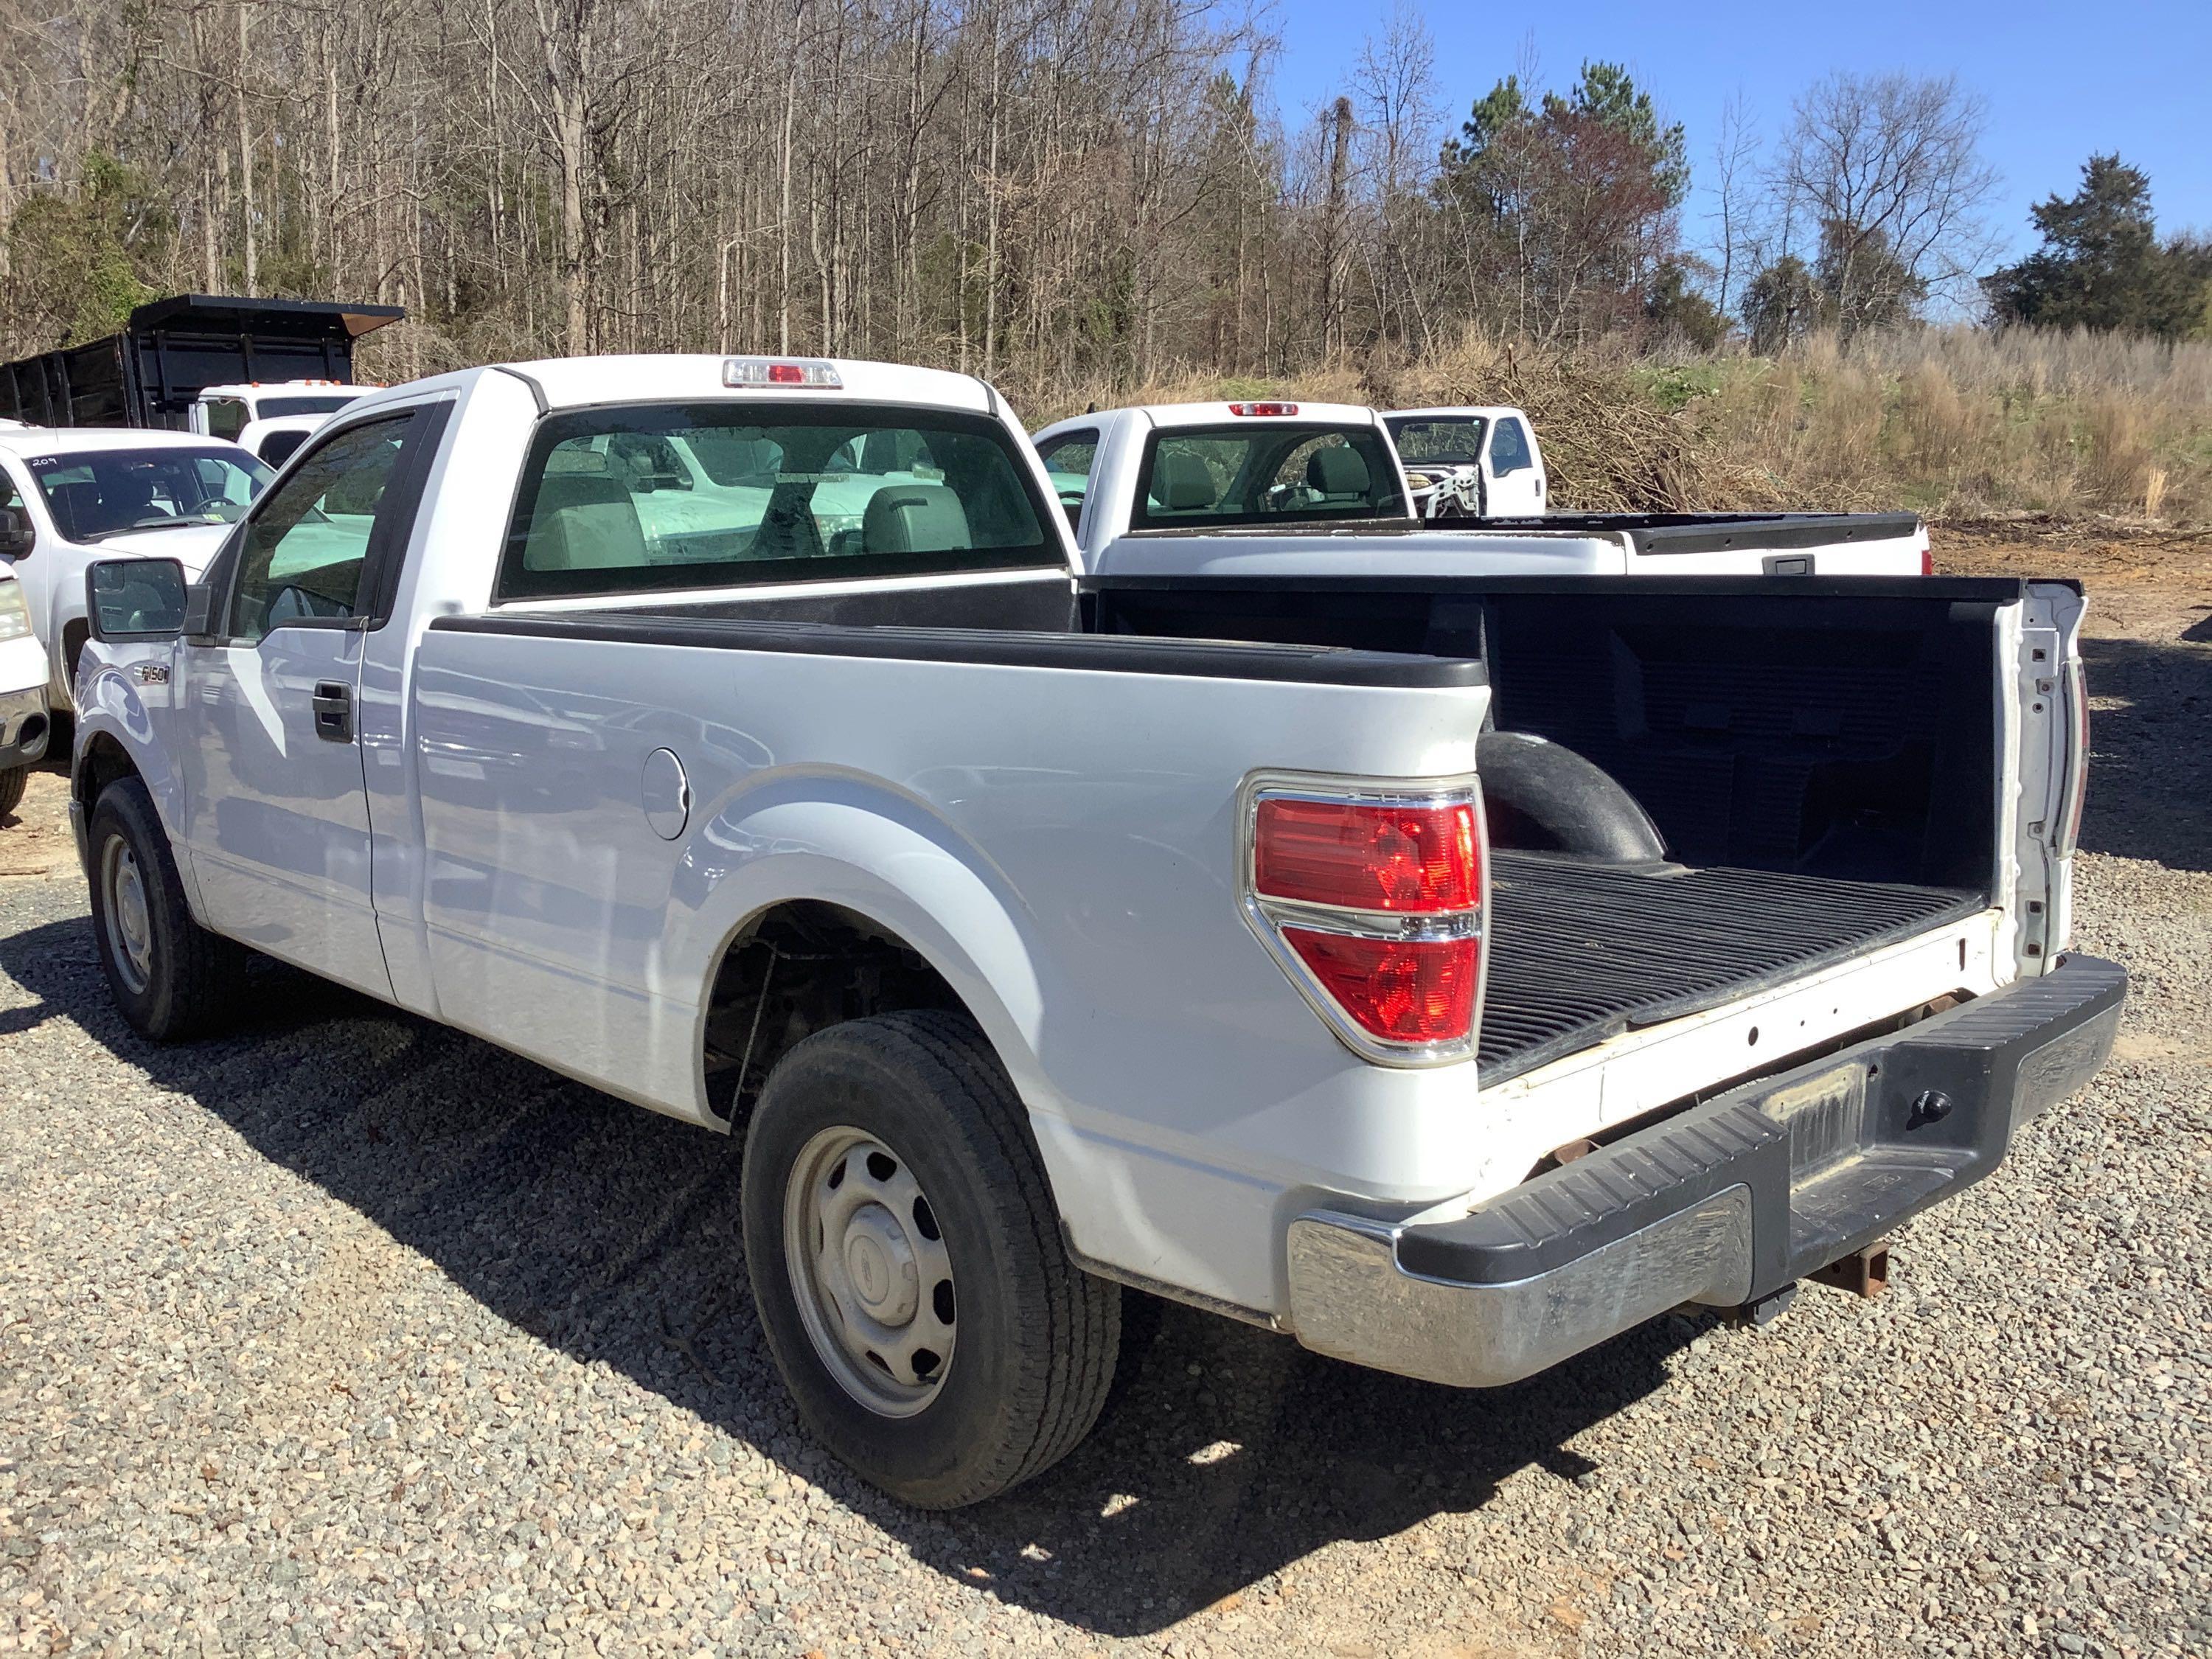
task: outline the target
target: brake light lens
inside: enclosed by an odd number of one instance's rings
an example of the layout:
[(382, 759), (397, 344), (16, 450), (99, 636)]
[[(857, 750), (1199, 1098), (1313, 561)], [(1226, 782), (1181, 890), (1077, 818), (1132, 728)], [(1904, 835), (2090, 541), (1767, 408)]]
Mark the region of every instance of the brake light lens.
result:
[(725, 359), (722, 373), (723, 385), (735, 388), (785, 386), (842, 390), (842, 377), (835, 364), (826, 360), (809, 359), (791, 360), (745, 357)]
[(1388, 1042), (1426, 1045), (1467, 1038), (1473, 1025), (1480, 962), (1480, 940), (1474, 937), (1405, 940), (1340, 935), (1297, 927), (1284, 929), (1285, 939), (1328, 993), (1363, 1031)]
[(1924, 545), (1920, 551), (1920, 573), (1923, 577), (1934, 575), (1934, 565), (1931, 549)]
[(1245, 900), (1248, 920), (1286, 972), (1353, 1052), (1387, 1065), (1426, 1065), (1464, 1060), (1474, 1054), (1481, 989), (1485, 848), (1482, 815), (1473, 784), (1422, 789), (1285, 781), (1279, 787), (1255, 787), (1249, 795)]
[(1279, 797), (1260, 800), (1255, 838), (1254, 889), (1265, 898), (1397, 915), (1430, 915), (1474, 908), (1481, 899), (1478, 819), (1473, 800), (1386, 805)]
[(1292, 402), (1263, 401), (1260, 402), (1236, 402), (1228, 404), (1229, 413), (1239, 416), (1279, 417), (1296, 416), (1299, 411), (1299, 405)]

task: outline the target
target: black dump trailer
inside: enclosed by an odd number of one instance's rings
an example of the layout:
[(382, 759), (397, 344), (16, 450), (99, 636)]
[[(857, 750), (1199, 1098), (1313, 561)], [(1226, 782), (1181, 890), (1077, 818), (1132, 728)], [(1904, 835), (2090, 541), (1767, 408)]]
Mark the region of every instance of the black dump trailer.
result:
[(352, 381), (355, 341), (404, 316), (398, 307), (188, 295), (157, 301), (134, 309), (123, 332), (0, 366), (0, 416), (33, 425), (185, 428), (196, 395), (206, 386), (308, 379)]

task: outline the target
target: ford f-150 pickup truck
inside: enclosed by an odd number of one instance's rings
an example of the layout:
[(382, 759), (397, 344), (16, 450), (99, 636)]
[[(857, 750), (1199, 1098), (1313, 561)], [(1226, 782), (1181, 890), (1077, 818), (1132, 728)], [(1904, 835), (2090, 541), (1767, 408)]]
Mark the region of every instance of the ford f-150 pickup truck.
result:
[(1857, 575), (1924, 574), (1929, 569), (1927, 531), (1911, 514), (1583, 514), (1528, 505), (1529, 517), (1506, 517), (1488, 503), (1478, 525), (1417, 516), (1413, 498), (1435, 489), (1431, 473), (1412, 486), (1390, 431), (1403, 416), (1359, 407), (1278, 400), (1146, 406), (1097, 411), (1040, 429), (1034, 440), (1077, 540), (1086, 572), (1297, 575), (1322, 568), (1410, 576), (1509, 574), (1678, 576), (1724, 574)]
[(1680, 1304), (1763, 1309), (1994, 1168), (2021, 1126), (2082, 1084), (2109, 1050), (2124, 976), (2067, 949), (2068, 878), (2083, 764), (2075, 588), (2006, 580), (1520, 577), (1164, 574), (1079, 578), (1046, 470), (988, 385), (939, 372), (820, 360), (615, 357), (479, 368), (371, 394), (333, 417), (248, 511), (198, 585), (159, 557), (94, 564), (72, 785), (100, 964), (129, 1023), (157, 1040), (210, 1030), (258, 951), (488, 1039), (621, 1097), (742, 1138), (743, 1239), (761, 1325), (805, 1421), (854, 1469), (919, 1505), (972, 1503), (1045, 1468), (1083, 1437), (1106, 1398), (1126, 1285), (1244, 1319), (1344, 1360), (1463, 1387), (1510, 1382)]

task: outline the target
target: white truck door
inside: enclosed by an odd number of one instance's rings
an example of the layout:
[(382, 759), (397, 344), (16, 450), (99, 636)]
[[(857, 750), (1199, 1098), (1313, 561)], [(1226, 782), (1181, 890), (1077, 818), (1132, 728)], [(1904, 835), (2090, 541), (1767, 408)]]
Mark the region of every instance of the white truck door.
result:
[(185, 781), (185, 836), (209, 925), (258, 950), (383, 998), (392, 995), (372, 902), (370, 830), (356, 713), (365, 630), (374, 625), (386, 547), (404, 544), (415, 501), (403, 483), (418, 412), (410, 410), (329, 433), (253, 510), (216, 565), (209, 635), (187, 640), (181, 653), (181, 707), (192, 710), (198, 741), (179, 746)]
[(1484, 461), (1487, 517), (1516, 518), (1540, 515), (1546, 510), (1547, 481), (1526, 424), (1516, 416), (1504, 416), (1493, 421)]

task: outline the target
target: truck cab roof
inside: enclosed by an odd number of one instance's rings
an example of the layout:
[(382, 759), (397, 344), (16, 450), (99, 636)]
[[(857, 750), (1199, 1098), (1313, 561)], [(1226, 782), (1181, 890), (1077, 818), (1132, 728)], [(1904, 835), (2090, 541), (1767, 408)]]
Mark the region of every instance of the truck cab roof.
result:
[[(676, 403), (741, 397), (818, 404), (825, 395), (857, 403), (911, 404), (989, 415), (1000, 410), (1001, 401), (990, 386), (969, 374), (862, 360), (754, 355), (641, 354), (509, 362), (466, 369), (374, 393), (364, 403), (411, 401), (424, 392), (471, 387), (490, 375), (521, 380), (546, 410), (580, 408), (628, 402)], [(814, 377), (811, 380), (769, 381), (764, 377), (777, 368)], [(732, 376), (760, 375), (751, 382), (733, 382)]]

